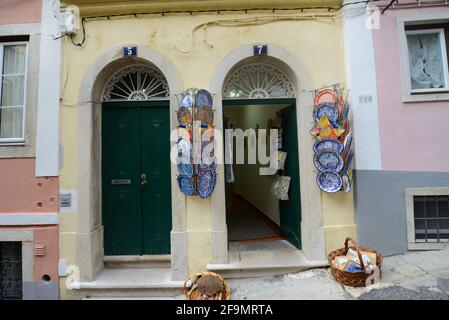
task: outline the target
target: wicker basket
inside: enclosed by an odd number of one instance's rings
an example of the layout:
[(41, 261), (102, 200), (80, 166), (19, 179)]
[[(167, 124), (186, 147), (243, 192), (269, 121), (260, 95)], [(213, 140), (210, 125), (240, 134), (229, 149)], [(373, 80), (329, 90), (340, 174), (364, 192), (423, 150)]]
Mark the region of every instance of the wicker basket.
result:
[[(228, 285), (222, 276), (216, 273), (212, 272), (204, 272), (202, 273), (197, 273), (193, 274), (185, 281), (184, 286), (184, 292), (188, 300), (230, 300), (230, 289)], [(215, 282), (219, 284), (220, 289), (212, 293), (203, 292), (198, 280), (203, 277), (214, 277)]]
[[(374, 270), (371, 272), (366, 272), (366, 268), (362, 262), (362, 270), (359, 272), (350, 272), (339, 269), (333, 266), (332, 262), (336, 256), (345, 256), (350, 248), (357, 251), (358, 255), (359, 261), (363, 261), (360, 251), (370, 252), (376, 254), (377, 258), (376, 260), (377, 266), (379, 270), (379, 278), (381, 274), (381, 267), (383, 259), (382, 255), (376, 251), (369, 248), (359, 247), (353, 239), (348, 237), (345, 241), (345, 247), (331, 252), (328, 256), (328, 260), (330, 267), (331, 272), (333, 276), (336, 280), (342, 284), (349, 286), (356, 287), (363, 287), (367, 285), (368, 278), (374, 274)], [(349, 242), (352, 242), (353, 246), (349, 246)], [(373, 284), (373, 277), (370, 284)]]

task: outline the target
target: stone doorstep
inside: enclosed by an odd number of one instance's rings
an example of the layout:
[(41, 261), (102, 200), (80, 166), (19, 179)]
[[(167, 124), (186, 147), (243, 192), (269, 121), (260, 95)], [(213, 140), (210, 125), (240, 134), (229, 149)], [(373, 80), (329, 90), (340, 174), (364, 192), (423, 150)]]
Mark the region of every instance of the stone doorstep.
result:
[(117, 269), (140, 268), (171, 268), (171, 255), (138, 255), (132, 256), (124, 255), (122, 256), (105, 256), (104, 259), (105, 268), (112, 269)]
[(104, 269), (92, 282), (82, 282), (74, 283), (73, 287), (78, 290), (88, 289), (89, 290), (103, 290), (108, 289), (112, 290), (117, 289), (183, 289), (184, 281), (171, 281), (171, 268), (163, 268), (141, 269), (127, 268), (129, 269)]
[(324, 267), (328, 266), (327, 261), (309, 261), (302, 252), (301, 250), (259, 250), (255, 251), (234, 252), (229, 255), (229, 264), (207, 264), (207, 270), (219, 273), (226, 278), (248, 278), (283, 274), (302, 271), (314, 268)]

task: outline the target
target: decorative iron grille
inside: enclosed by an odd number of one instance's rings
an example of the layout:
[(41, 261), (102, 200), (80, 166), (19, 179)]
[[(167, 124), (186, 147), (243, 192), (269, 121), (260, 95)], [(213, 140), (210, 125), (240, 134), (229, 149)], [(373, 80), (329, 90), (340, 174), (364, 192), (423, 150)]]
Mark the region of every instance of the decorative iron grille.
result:
[(236, 70), (229, 76), (224, 85), (223, 94), (224, 99), (253, 99), (276, 98), (294, 98), (294, 91), (292, 83), (286, 75), (282, 71), (271, 65), (259, 63), (255, 63), (242, 66)]
[(163, 74), (157, 69), (148, 65), (130, 65), (116, 71), (107, 82), (102, 95), (102, 101), (134, 101), (157, 100), (168, 99), (169, 95), (170, 95), (168, 83)]
[(449, 196), (445, 195), (439, 195), (435, 196), (427, 195), (425, 196), (414, 196), (414, 212), (415, 234), (415, 242), (449, 242)]
[(21, 242), (0, 242), (0, 300), (18, 300), (22, 299), (22, 253)]

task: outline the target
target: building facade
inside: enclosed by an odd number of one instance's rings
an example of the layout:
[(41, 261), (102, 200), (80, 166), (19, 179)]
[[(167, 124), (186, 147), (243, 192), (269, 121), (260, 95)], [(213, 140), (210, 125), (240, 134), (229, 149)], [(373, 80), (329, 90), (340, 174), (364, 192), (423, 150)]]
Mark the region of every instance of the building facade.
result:
[[(357, 235), (361, 244), (376, 248), (386, 255), (399, 254), (411, 250), (439, 249), (447, 246), (449, 233), (448, 190), (448, 168), (447, 128), (443, 122), (448, 113), (448, 42), (449, 10), (445, 2), (428, 4), (424, 0), (420, 6), (411, 1), (399, 1), (379, 16), (378, 27), (368, 34), (370, 45), (359, 51), (360, 56), (353, 63), (369, 60), (372, 69), (367, 73), (356, 75), (352, 82), (360, 87), (360, 93), (373, 96), (372, 102), (359, 109), (354, 120), (357, 152), (356, 171), (356, 219), (358, 228)], [(352, 47), (353, 51), (361, 47), (354, 43)], [(389, 3), (380, 1), (384, 8)], [(353, 73), (358, 65), (354, 64)]]
[(58, 299), (59, 295), (58, 263), (59, 251), (59, 181), (58, 177), (59, 165), (59, 154), (53, 155), (45, 150), (51, 145), (56, 151), (59, 144), (53, 137), (59, 137), (59, 127), (57, 122), (48, 121), (49, 118), (58, 119), (58, 86), (42, 80), (52, 78), (58, 83), (59, 77), (57, 71), (60, 57), (59, 53), (58, 40), (52, 40), (58, 29), (52, 14), (51, 1), (32, 0), (34, 1), (1, 1), (0, 10), (0, 150), (0, 299)]
[[(63, 67), (61, 79), (61, 142), (63, 157), (60, 179), (61, 196), (72, 198), (70, 205), (61, 209), (60, 240), (60, 258), (70, 271), (61, 280), (61, 297), (149, 295), (151, 290), (178, 290), (187, 275), (197, 271), (214, 270), (231, 277), (249, 273), (253, 275), (298, 270), (325, 265), (327, 253), (343, 244), (345, 237), (356, 235), (353, 192), (324, 193), (317, 187), (311, 136), (313, 101), (312, 90), (329, 84), (346, 83), (344, 21), (339, 15), (340, 1), (279, 2), (261, 1), (245, 4), (232, 1), (214, 1), (194, 4), (181, 1), (158, 3), (129, 2), (124, 6), (114, 1), (80, 1), (64, 1), (62, 10), (71, 10), (80, 15), (77, 35), (63, 38)], [(298, 206), (294, 217), (281, 213), (283, 206), (270, 200), (271, 177), (255, 177), (249, 168), (234, 166), (235, 183), (226, 182), (224, 165), (218, 164), (215, 190), (210, 198), (185, 196), (177, 186), (177, 164), (158, 168), (169, 184), (152, 183), (148, 177), (157, 164), (155, 158), (147, 168), (145, 150), (144, 144), (158, 145), (157, 134), (142, 131), (146, 120), (158, 122), (167, 133), (178, 128), (179, 95), (189, 88), (204, 88), (213, 94), (214, 127), (222, 132), (230, 119), (237, 128), (266, 128), (267, 121), (279, 111), (284, 114), (286, 129), (290, 134), (285, 141), (297, 149), (290, 149), (293, 180), (297, 191), (290, 194)], [(253, 248), (245, 253), (230, 240), (248, 239), (246, 228), (256, 224), (255, 220), (246, 220), (236, 211), (229, 213), (229, 207), (241, 205), (257, 208), (282, 233), (292, 229), (290, 241), (279, 248)], [(131, 208), (124, 198), (151, 199), (145, 188), (132, 189), (135, 179), (155, 190), (152, 204), (160, 206), (162, 215), (156, 222), (145, 215), (145, 200), (135, 200), (142, 208)], [(275, 92), (256, 82), (257, 74), (282, 80), (282, 90)], [(132, 266), (137, 263), (149, 265), (147, 278), (135, 285), (139, 274)], [(228, 89), (243, 85), (239, 79), (252, 73), (256, 75), (242, 92)], [(137, 89), (149, 103), (133, 99), (139, 80), (153, 94)], [(169, 147), (176, 146), (176, 139), (161, 149), (160, 157), (169, 163)], [(253, 46), (266, 46), (267, 54), (258, 55)], [(124, 57), (124, 47), (137, 51), (135, 55)], [(72, 290), (64, 284), (69, 280), (74, 280)], [(161, 238), (151, 240), (159, 231)], [(150, 282), (153, 274), (158, 279)], [(229, 214), (238, 214), (234, 220)], [(256, 110), (250, 106), (262, 106)]]
[[(342, 246), (347, 236), (388, 256), (414, 250), (445, 248), (449, 232), (449, 173), (445, 119), (449, 97), (449, 12), (446, 2), (384, 1), (366, 2), (329, 0), (287, 1), (203, 1), (41, 0), (37, 1), (11, 1), (0, 5), (1, 116), (0, 121), (0, 228), (1, 298), (76, 299), (91, 297), (157, 297), (180, 294), (186, 276), (195, 272), (216, 271), (228, 278), (278, 274), (327, 265), (327, 253)], [(353, 133), (354, 159), (345, 191), (325, 192), (316, 184), (320, 169), (311, 129), (317, 120), (317, 90), (340, 88), (353, 125), (344, 128)], [(203, 88), (211, 94), (211, 110), (199, 109), (193, 114), (215, 130), (214, 149), (217, 164), (214, 190), (209, 197), (188, 196), (180, 190), (185, 169), (172, 160), (184, 152), (181, 133), (189, 133), (189, 112), (184, 111), (186, 92), (196, 92)], [(225, 138), (228, 128), (249, 132), (243, 143), (244, 153), (266, 136), (259, 129), (279, 129), (278, 148), (286, 154), (284, 169), (275, 174), (261, 175), (262, 161), (224, 164), (226, 157), (239, 158)], [(288, 198), (275, 198), (273, 189), (286, 175), (290, 182)], [(192, 178), (194, 190), (201, 183)]]

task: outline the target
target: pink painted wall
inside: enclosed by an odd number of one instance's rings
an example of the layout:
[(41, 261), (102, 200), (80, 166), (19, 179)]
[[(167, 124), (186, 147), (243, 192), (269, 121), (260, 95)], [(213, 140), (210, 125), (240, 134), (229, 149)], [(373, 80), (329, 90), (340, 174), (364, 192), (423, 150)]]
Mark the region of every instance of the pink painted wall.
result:
[(34, 245), (45, 245), (45, 256), (39, 257), (34, 256), (33, 275), (33, 281), (36, 282), (42, 281), (42, 275), (49, 275), (52, 281), (57, 283), (59, 278), (58, 277), (58, 270), (59, 248), (58, 244), (59, 238), (58, 226), (47, 226), (43, 227), (38, 227), (34, 228)]
[(373, 36), (376, 70), (380, 140), (382, 169), (387, 170), (422, 171), (449, 172), (449, 101), (437, 102), (402, 103), (402, 85), (400, 67), (399, 49), (396, 22), (398, 12), (415, 15), (424, 10), (430, 11), (449, 10), (445, 8), (429, 8), (426, 9), (388, 10), (381, 18), (379, 30), (373, 30)]
[(0, 214), (4, 213), (25, 212), (29, 213), (50, 212), (59, 212), (59, 184), (58, 177), (47, 177), (35, 178), (35, 158), (13, 158), (11, 159), (0, 159)]
[(31, 23), (39, 23), (41, 20), (41, 12), (42, 0), (0, 0), (0, 24), (8, 24)]

